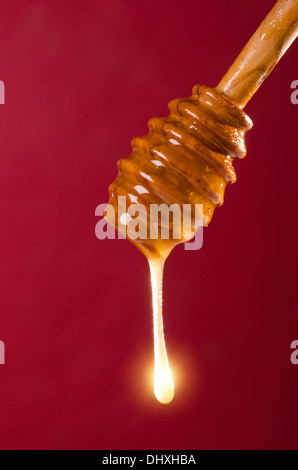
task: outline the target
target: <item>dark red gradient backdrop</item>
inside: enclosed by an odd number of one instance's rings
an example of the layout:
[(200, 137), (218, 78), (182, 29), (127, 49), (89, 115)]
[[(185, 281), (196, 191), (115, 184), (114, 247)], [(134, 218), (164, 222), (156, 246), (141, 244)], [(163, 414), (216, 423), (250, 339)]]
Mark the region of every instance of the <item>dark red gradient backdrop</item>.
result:
[(294, 44), (246, 108), (255, 125), (247, 136), (248, 156), (236, 164), (238, 182), (227, 189), (224, 207), (217, 209), (210, 227), (205, 230), (203, 250), (192, 252), (177, 248), (167, 262), (165, 276), (165, 321), (169, 355), (177, 376), (176, 398), (170, 406), (159, 405), (153, 397), (149, 377), (153, 356), (149, 279), (146, 260), (128, 241), (98, 241), (94, 235), (96, 205), (108, 201), (108, 186), (117, 174), (116, 160), (129, 154), (132, 137), (145, 134), (149, 117), (167, 115), (167, 104), (172, 98), (189, 96), (193, 85), (199, 83), (215, 86), (273, 4), (272, 0), (241, 2), (234, 0), (193, 1), (159, 0), (84, 0), (72, 2), (57, 0), (2, 0), (0, 8), (0, 79), (6, 84), (6, 104), (0, 107), (1, 278), (0, 317), (0, 338), (6, 345), (6, 365), (0, 366), (0, 445), (2, 449), (223, 449), (298, 448), (298, 367), (290, 363), (290, 343), (298, 337), (297, 296), (297, 125), (298, 107), (290, 103), (290, 83), (298, 77), (297, 56), (298, 44)]

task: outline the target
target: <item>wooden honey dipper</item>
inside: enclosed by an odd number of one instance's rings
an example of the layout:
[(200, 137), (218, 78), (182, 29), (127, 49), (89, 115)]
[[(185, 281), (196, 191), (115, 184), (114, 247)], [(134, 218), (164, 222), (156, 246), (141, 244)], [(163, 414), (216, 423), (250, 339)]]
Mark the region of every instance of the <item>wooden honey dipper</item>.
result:
[[(215, 207), (222, 205), (226, 185), (237, 181), (232, 162), (234, 158), (242, 158), (247, 154), (243, 134), (252, 127), (252, 122), (242, 109), (254, 94), (298, 35), (298, 0), (279, 0), (271, 10), (216, 88), (212, 89), (202, 85), (194, 86), (191, 98), (172, 100), (169, 105), (170, 115), (166, 118), (154, 118), (149, 121), (149, 132), (146, 136), (132, 140), (133, 151), (129, 158), (118, 161), (119, 173), (117, 178), (110, 187), (110, 200), (106, 212), (106, 219), (137, 246), (147, 256), (150, 265), (153, 297), (155, 354), (155, 394), (160, 402), (167, 403), (173, 399), (174, 389), (164, 343), (162, 312), (162, 278), (164, 262), (173, 247), (192, 238), (197, 227), (196, 215), (190, 211), (191, 229), (176, 233), (175, 214), (170, 222), (169, 236), (162, 239), (161, 232), (163, 222), (158, 218), (158, 208), (161, 204), (192, 207), (201, 204), (203, 225), (207, 226), (212, 217)], [(150, 223), (154, 213), (149, 211), (149, 207), (157, 211), (156, 225)], [(154, 238), (149, 233), (149, 228), (155, 229)]]

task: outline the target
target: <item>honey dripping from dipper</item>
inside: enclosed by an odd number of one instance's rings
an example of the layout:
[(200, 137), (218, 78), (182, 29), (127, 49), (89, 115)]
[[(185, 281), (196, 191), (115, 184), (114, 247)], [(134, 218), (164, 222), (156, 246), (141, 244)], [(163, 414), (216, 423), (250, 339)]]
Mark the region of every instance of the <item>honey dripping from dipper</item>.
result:
[[(211, 220), (215, 207), (223, 203), (224, 191), (227, 183), (236, 181), (235, 172), (232, 163), (233, 158), (245, 157), (244, 132), (251, 127), (252, 123), (245, 113), (227, 99), (213, 90), (204, 86), (195, 86), (191, 98), (172, 101), (169, 106), (170, 114), (168, 118), (154, 118), (149, 121), (150, 132), (144, 137), (133, 139), (133, 152), (131, 156), (119, 162), (119, 175), (110, 188), (110, 203), (114, 208), (119, 231), (127, 236), (145, 255), (149, 262), (151, 275), (154, 331), (154, 348), (155, 366), (154, 389), (156, 397), (161, 403), (169, 403), (174, 395), (174, 387), (166, 352), (163, 330), (162, 307), (162, 279), (164, 262), (175, 245), (190, 240), (194, 235), (197, 223), (195, 210), (190, 212), (191, 230), (185, 232), (180, 215), (185, 207), (193, 207), (197, 204), (203, 208), (203, 223), (206, 227)], [(170, 206), (174, 201), (179, 207), (179, 211), (173, 211), (173, 217), (169, 225), (169, 238), (161, 239), (162, 226), (160, 218), (158, 226), (158, 237), (153, 239), (147, 232), (153, 217), (152, 208), (156, 210), (163, 204)], [(132, 201), (143, 206), (148, 210), (138, 215), (139, 231), (146, 234), (145, 238), (132, 239), (126, 225), (131, 215), (123, 212)], [(177, 238), (177, 226), (181, 233)]]
[[(113, 206), (115, 217), (110, 217), (108, 210), (105, 218), (144, 253), (150, 265), (152, 292), (155, 372), (154, 377), (154, 390), (157, 400), (165, 404), (171, 402), (174, 396), (174, 385), (167, 356), (164, 337), (162, 309), (162, 285), (164, 262), (176, 244), (190, 241), (198, 227), (197, 214), (193, 207), (201, 207), (200, 217), (203, 227), (208, 226), (215, 208), (223, 204), (226, 185), (236, 181), (233, 158), (242, 158), (247, 154), (243, 134), (252, 127), (252, 122), (242, 109), (256, 91), (297, 36), (298, 26), (298, 1), (279, 0), (260, 26), (217, 87), (213, 89), (202, 85), (195, 86), (189, 98), (172, 100), (169, 105), (170, 115), (166, 118), (154, 118), (149, 121), (149, 133), (144, 137), (132, 139), (133, 152), (130, 156), (118, 162), (119, 175), (109, 188), (110, 196), (109, 205)], [(161, 206), (170, 208), (166, 221), (159, 217)], [(187, 215), (189, 222), (187, 230), (180, 214), (185, 215), (185, 207), (190, 208)], [(168, 236), (162, 237), (165, 221), (168, 225)], [(263, 41), (264, 30), (270, 39)], [(134, 230), (129, 229), (132, 222)]]

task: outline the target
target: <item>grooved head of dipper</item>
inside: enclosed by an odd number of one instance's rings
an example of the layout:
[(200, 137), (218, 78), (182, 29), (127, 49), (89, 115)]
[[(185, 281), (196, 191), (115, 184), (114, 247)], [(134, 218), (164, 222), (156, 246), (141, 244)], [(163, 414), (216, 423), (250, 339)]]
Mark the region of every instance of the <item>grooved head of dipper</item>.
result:
[(133, 152), (130, 156), (118, 162), (119, 174), (109, 188), (110, 199), (106, 212), (106, 219), (137, 246), (148, 257), (166, 257), (175, 245), (192, 239), (199, 225), (208, 226), (215, 208), (223, 204), (226, 184), (236, 182), (236, 177), (232, 162), (234, 158), (242, 158), (247, 154), (243, 134), (252, 127), (252, 122), (244, 112), (225, 97), (214, 90), (202, 85), (196, 85), (190, 98), (172, 100), (169, 105), (170, 115), (165, 118), (154, 118), (149, 121), (149, 132), (146, 136), (132, 139)]

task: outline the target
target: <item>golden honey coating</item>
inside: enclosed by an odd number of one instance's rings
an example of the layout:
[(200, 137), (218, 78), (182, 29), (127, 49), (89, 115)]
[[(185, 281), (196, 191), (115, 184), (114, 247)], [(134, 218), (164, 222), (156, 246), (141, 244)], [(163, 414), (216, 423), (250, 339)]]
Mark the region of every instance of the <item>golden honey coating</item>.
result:
[[(174, 225), (175, 215), (170, 216), (170, 224), (169, 239), (162, 239), (160, 229), (156, 239), (150, 238), (150, 207), (157, 207), (162, 204), (178, 204), (182, 211), (183, 205), (190, 204), (192, 208), (196, 204), (203, 204), (203, 225), (208, 226), (215, 208), (223, 204), (226, 184), (236, 182), (236, 174), (232, 164), (234, 158), (242, 158), (247, 154), (243, 134), (252, 127), (252, 122), (244, 112), (228, 99), (214, 90), (202, 85), (196, 85), (190, 98), (176, 99), (169, 103), (170, 115), (165, 118), (152, 118), (149, 122), (149, 132), (145, 137), (134, 138), (132, 142), (133, 152), (129, 157), (118, 161), (119, 175), (109, 188), (110, 196), (109, 204), (113, 206), (116, 216), (114, 221), (108, 212), (106, 217), (120, 232), (125, 234), (147, 257), (166, 257), (175, 245), (192, 239), (197, 226), (194, 210), (191, 214), (191, 232), (182, 231), (180, 236), (175, 233)], [(132, 219), (126, 212), (128, 207), (140, 203), (147, 211), (142, 213), (136, 212), (139, 216), (139, 227), (142, 234), (146, 233), (146, 237), (135, 239), (126, 232), (128, 221)]]

